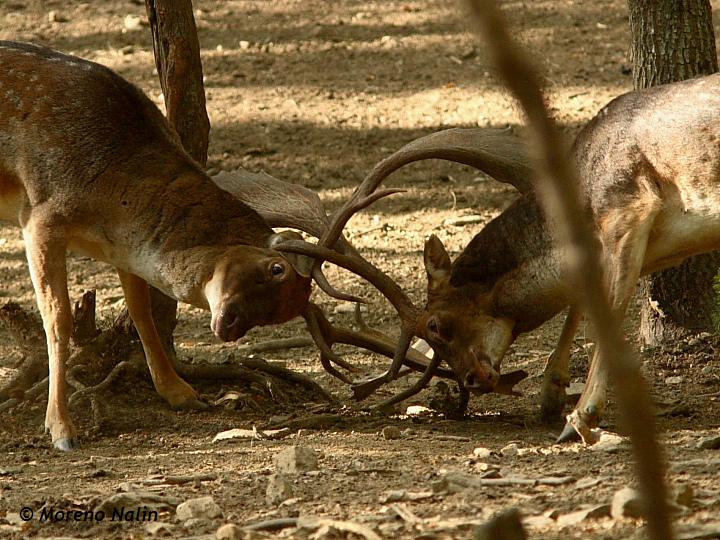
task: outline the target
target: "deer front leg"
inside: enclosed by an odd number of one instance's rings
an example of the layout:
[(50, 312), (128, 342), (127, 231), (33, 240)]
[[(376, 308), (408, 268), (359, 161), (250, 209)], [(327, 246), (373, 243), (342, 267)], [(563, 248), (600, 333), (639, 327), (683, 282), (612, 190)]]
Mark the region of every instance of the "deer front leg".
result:
[[(604, 247), (606, 273), (609, 285), (609, 297), (614, 315), (621, 322), (640, 275), (651, 229), (655, 218), (661, 206), (652, 191), (640, 195), (632, 207), (623, 207), (607, 212), (600, 221), (600, 236)], [(575, 433), (579, 434), (586, 444), (593, 444), (598, 437), (592, 430), (598, 425), (606, 406), (608, 375), (604, 359), (605, 355), (612, 354), (599, 344), (595, 349), (585, 389), (575, 409), (567, 418), (567, 423), (557, 442), (561, 442), (573, 439)]]
[(63, 231), (48, 221), (31, 215), (23, 227), (23, 235), (30, 273), (46, 336), (49, 361), (49, 380), (48, 401), (45, 420), (45, 428), (51, 435), (53, 444), (58, 450), (69, 451), (77, 447), (76, 431), (69, 414), (67, 399), (67, 390), (65, 376), (69, 341), (72, 331), (72, 317), (67, 285), (66, 254), (66, 242)]
[(152, 379), (157, 392), (175, 409), (204, 409), (208, 406), (201, 401), (193, 388), (177, 374), (165, 350), (152, 317), (149, 289), (147, 282), (133, 274), (127, 273), (118, 269), (118, 273), (124, 293), (127, 308), (140, 337)]
[(571, 349), (574, 337), (582, 318), (582, 310), (578, 307), (572, 305), (566, 317), (562, 331), (555, 349), (548, 358), (544, 371), (540, 397), (541, 401), (541, 418), (544, 423), (552, 423), (557, 421), (564, 409), (566, 398), (566, 389), (569, 385), (570, 376), (569, 371)]

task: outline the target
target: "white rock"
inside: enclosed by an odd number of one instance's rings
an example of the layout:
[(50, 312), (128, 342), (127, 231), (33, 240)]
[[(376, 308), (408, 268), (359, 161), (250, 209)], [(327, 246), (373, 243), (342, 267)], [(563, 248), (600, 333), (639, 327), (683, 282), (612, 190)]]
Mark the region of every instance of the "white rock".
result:
[(225, 524), (218, 528), (215, 535), (217, 540), (242, 540), (244, 537), (242, 529), (238, 526), (229, 522), (228, 524)]
[(277, 473), (298, 474), (318, 469), (318, 460), (316, 452), (311, 448), (303, 446), (292, 446), (274, 455), (273, 459)]
[(223, 513), (221, 508), (217, 505), (211, 496), (207, 496), (188, 500), (178, 505), (176, 512), (177, 518), (181, 521), (185, 521), (191, 519), (200, 519), (213, 520), (211, 519), (222, 517)]
[(625, 517), (638, 518), (642, 517), (642, 508), (640, 495), (638, 491), (630, 487), (626, 487), (616, 492), (613, 497), (611, 509), (611, 514), (613, 518), (618, 519)]
[(489, 458), (492, 454), (492, 451), (488, 448), (482, 447), (478, 447), (473, 450), (473, 456), (479, 459), (485, 459)]
[(557, 521), (558, 526), (563, 527), (572, 526), (587, 520), (610, 516), (611, 506), (607, 504), (602, 504), (583, 509), (570, 513), (558, 516)]
[(266, 501), (268, 505), (273, 506), (277, 505), (293, 497), (293, 490), (292, 485), (284, 475), (280, 474), (274, 474), (269, 477), (266, 492)]
[(505, 457), (515, 457), (519, 454), (518, 444), (512, 443), (507, 445), (500, 450), (501, 455)]
[(411, 416), (419, 416), (429, 414), (432, 412), (429, 408), (423, 406), (417, 405), (412, 405), (407, 407), (406, 411), (406, 415)]
[(670, 376), (672, 377), (668, 377), (664, 380), (665, 384), (671, 385), (682, 384), (684, 380), (682, 376)]
[(142, 21), (141, 17), (136, 15), (129, 14), (125, 16), (123, 23), (126, 30), (130, 31), (138, 29), (142, 26)]

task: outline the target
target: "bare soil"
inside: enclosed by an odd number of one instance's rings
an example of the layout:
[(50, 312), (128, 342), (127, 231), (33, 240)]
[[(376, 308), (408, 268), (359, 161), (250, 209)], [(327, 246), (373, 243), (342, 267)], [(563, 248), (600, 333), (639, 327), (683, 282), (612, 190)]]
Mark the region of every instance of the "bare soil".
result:
[[(240, 399), (234, 408), (218, 404), (205, 412), (174, 412), (156, 395), (148, 378), (121, 377), (106, 398), (107, 412), (97, 427), (85, 401), (71, 411), (82, 436), (82, 449), (69, 455), (53, 451), (42, 429), (45, 399), (0, 413), (0, 537), (147, 538), (144, 522), (39, 522), (41, 508), (86, 510), (132, 483), (181, 500), (212, 495), (225, 517), (183, 524), (172, 510), (159, 513), (159, 520), (173, 524), (172, 537), (211, 535), (225, 521), (243, 526), (268, 519), (314, 515), (366, 524), (383, 538), (461, 538), (500, 510), (516, 506), (526, 516), (577, 511), (585, 505), (609, 503), (615, 491), (635, 482), (628, 443), (610, 452), (552, 443), (560, 428), (539, 423), (537, 397), (543, 364), (559, 332), (560, 317), (517, 341), (505, 360), (506, 369), (526, 369), (532, 375), (520, 385), (523, 397), (474, 396), (469, 417), (454, 419), (437, 412), (428, 416), (372, 415), (359, 410), (346, 387), (321, 370), (316, 349), (306, 348), (264, 355), (265, 359), (308, 374), (340, 398), (346, 406), (332, 410), (316, 395), (291, 392), (289, 401), (258, 398), (259, 410)], [(436, 0), (348, 0), (220, 1), (198, 0), (195, 4), (212, 126), (209, 168), (220, 171), (242, 166), (315, 188), (331, 209), (344, 199), (375, 162), (417, 136), (451, 126), (519, 127), (523, 119), (498, 81), (459, 3)], [(409, 190), (354, 218), (347, 229), (356, 247), (398, 280), (419, 303), (423, 301), (422, 243), (428, 233), (438, 234), (454, 254), (517, 196), (512, 188), (482, 177), (471, 168), (427, 161), (397, 173), (389, 183)], [(548, 98), (559, 123), (571, 136), (609, 99), (630, 89), (626, 3), (619, 0), (588, 2), (547, 0), (503, 3), (517, 38), (531, 51), (546, 78)], [(690, 485), (696, 493), (689, 507), (679, 508), (677, 522), (686, 525), (716, 521), (720, 508), (719, 453), (695, 448), (701, 438), (719, 434), (720, 342), (710, 335), (641, 354), (657, 407), (672, 486)], [(0, 3), (0, 38), (37, 42), (105, 64), (141, 87), (158, 105), (162, 105), (148, 26), (135, 26), (127, 16), (146, 18), (141, 1), (74, 2), (14, 0)], [(294, 498), (284, 505), (267, 504), (265, 494), (274, 454), (297, 443), (314, 448), (320, 455), (319, 472), (293, 477)], [(182, 305), (176, 343), (181, 359), (193, 362), (223, 362), (238, 344), (221, 344), (210, 334), (208, 314)], [(99, 315), (106, 323), (123, 307), (119, 282), (110, 268), (83, 258), (69, 257), (71, 298), (91, 288), (97, 290)], [(35, 308), (19, 230), (0, 227), (0, 298)], [(234, 428), (266, 427), (271, 416), (306, 417), (320, 412), (340, 414), (339, 421), (320, 429), (305, 429), (285, 439), (212, 443), (215, 433)], [(604, 517), (563, 528), (553, 520), (528, 528), (531, 538), (628, 538), (642, 534), (642, 521)], [(477, 474), (496, 467), (503, 478), (570, 476), (580, 481), (557, 486), (533, 485), (447, 490), (437, 483), (450, 472)], [(332, 268), (327, 272), (334, 283), (369, 299), (368, 323), (391, 332), (396, 319), (390, 309), (359, 280)], [(301, 320), (278, 327), (255, 329), (240, 344), (305, 334)], [(381, 372), (388, 360), (347, 348), (337, 349), (360, 369), (357, 377)], [(246, 383), (205, 381), (194, 383), (209, 403), (233, 390), (251, 395)], [(9, 377), (22, 358), (7, 334), (0, 336), (0, 376)], [(337, 323), (352, 325), (352, 315), (341, 305), (317, 292), (313, 295)], [(583, 331), (573, 352), (573, 382), (582, 382), (588, 364)], [(400, 503), (384, 502), (390, 489), (432, 493), (425, 499)], [(404, 404), (433, 407), (442, 388), (434, 387)], [(216, 479), (179, 484), (163, 483), (167, 476), (206, 474)], [(479, 223), (457, 227), (444, 224), (447, 219), (470, 214), (482, 216)], [(309, 537), (310, 531), (291, 528), (267, 536)], [(401, 428), (401, 438), (386, 440), (380, 432), (386, 425)], [(34, 509), (36, 516), (25, 524), (16, 518), (22, 507)], [(377, 393), (383, 398), (409, 384), (404, 381)], [(418, 519), (392, 519), (398, 509), (411, 511)], [(605, 428), (618, 432), (612, 404)], [(510, 443), (518, 446), (517, 456), (499, 452)], [(474, 457), (477, 446), (492, 450), (490, 457)], [(633, 315), (626, 323), (632, 340), (637, 323)]]

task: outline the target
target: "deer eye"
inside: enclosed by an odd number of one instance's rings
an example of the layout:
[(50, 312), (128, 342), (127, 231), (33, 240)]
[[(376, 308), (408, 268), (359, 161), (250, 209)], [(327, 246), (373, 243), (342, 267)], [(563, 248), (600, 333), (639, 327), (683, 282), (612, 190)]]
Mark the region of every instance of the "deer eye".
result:
[(276, 262), (272, 264), (270, 269), (271, 271), (272, 276), (277, 277), (281, 276), (284, 274), (286, 270), (284, 265)]

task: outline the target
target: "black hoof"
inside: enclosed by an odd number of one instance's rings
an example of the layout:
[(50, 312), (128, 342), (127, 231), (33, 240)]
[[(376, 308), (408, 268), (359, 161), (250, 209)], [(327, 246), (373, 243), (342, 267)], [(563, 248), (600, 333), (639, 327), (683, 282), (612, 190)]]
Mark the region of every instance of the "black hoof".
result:
[(68, 452), (79, 449), (79, 444), (76, 438), (69, 438), (61, 438), (53, 442), (55, 448), (64, 452)]
[(573, 426), (569, 423), (566, 423), (564, 428), (562, 432), (556, 440), (556, 443), (572, 442), (581, 440), (580, 436)]

